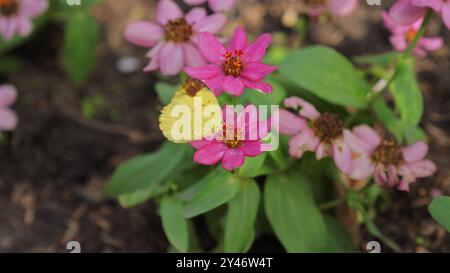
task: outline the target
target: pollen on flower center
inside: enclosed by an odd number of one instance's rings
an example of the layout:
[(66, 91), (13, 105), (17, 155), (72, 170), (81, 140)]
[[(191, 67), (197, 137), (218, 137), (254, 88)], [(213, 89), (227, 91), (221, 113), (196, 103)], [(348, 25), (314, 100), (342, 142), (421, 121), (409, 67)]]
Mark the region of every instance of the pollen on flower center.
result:
[(406, 38), (409, 44), (410, 43), (414, 40), (414, 39), (417, 33), (417, 31), (412, 28), (409, 28), (407, 32), (406, 33)]
[(200, 81), (195, 79), (189, 78), (184, 83), (182, 87), (185, 90), (186, 94), (192, 97), (194, 97), (201, 89), (207, 87)]
[(375, 162), (383, 164), (386, 166), (390, 165), (394, 165), (396, 166), (400, 165), (403, 161), (404, 160), (402, 151), (395, 141), (391, 140), (384, 140), (380, 146), (378, 146), (373, 155), (372, 158)]
[(314, 121), (312, 125), (313, 132), (324, 142), (330, 142), (336, 138), (342, 136), (343, 132), (343, 127), (344, 127), (343, 123), (338, 116), (338, 115), (326, 112), (319, 116), (319, 118)]
[(19, 4), (17, 0), (0, 0), (0, 15), (9, 16), (13, 15), (13, 14), (17, 13), (17, 12), (19, 8)]
[(164, 27), (165, 33), (165, 37), (167, 41), (171, 41), (173, 42), (180, 43), (189, 41), (193, 33), (193, 29), (191, 25), (187, 23), (187, 22), (184, 18), (180, 18), (178, 19), (172, 20), (167, 23)]
[[(238, 128), (236, 128), (230, 127), (225, 124), (224, 124), (222, 129), (223, 141), (228, 147), (233, 149), (237, 148), (241, 146), (243, 142), (242, 139), (239, 138), (239, 132)], [(232, 132), (229, 131), (233, 130), (232, 131)]]
[(222, 68), (225, 75), (230, 76), (236, 77), (240, 76), (240, 75), (243, 70), (244, 66), (240, 58), (243, 54), (244, 53), (240, 50), (236, 50), (234, 53), (228, 52), (225, 55), (225, 61), (222, 65)]

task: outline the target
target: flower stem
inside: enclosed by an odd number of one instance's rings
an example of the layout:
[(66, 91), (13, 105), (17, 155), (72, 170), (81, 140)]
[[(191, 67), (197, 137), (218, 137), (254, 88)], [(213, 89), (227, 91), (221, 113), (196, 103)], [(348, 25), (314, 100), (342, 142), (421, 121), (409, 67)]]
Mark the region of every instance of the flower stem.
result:
[(412, 55), (415, 48), (416, 48), (417, 44), (424, 34), (427, 26), (433, 14), (433, 10), (429, 9), (426, 14), (422, 23), (418, 31), (414, 37), (414, 38), (405, 52), (405, 54), (410, 56)]
[(326, 210), (334, 208), (338, 206), (342, 203), (348, 198), (345, 197), (340, 197), (342, 198), (335, 199), (331, 201), (320, 205), (319, 208), (322, 210)]

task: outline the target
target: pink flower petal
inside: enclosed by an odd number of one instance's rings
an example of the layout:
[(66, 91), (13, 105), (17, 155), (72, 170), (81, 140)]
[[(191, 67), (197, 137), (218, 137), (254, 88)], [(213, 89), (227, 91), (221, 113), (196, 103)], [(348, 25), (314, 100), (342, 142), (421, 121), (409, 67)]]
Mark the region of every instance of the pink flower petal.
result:
[(244, 50), (245, 54), (243, 60), (245, 63), (260, 62), (263, 60), (265, 54), (267, 49), (271, 43), (272, 39), (271, 35), (266, 33), (257, 38), (257, 39)]
[(160, 0), (157, 7), (157, 13), (156, 18), (158, 22), (162, 25), (166, 25), (169, 21), (181, 18), (184, 16), (183, 12), (175, 2), (171, 0)]
[(183, 43), (182, 46), (184, 51), (184, 55), (186, 59), (186, 65), (190, 66), (191, 67), (199, 67), (204, 66), (206, 65), (206, 61), (203, 57), (199, 51), (196, 46), (195, 47), (192, 43), (186, 42), (188, 43)]
[(305, 119), (299, 116), (295, 115), (288, 111), (280, 108), (279, 113), (279, 131), (281, 134), (288, 135), (292, 136), (298, 133), (307, 126), (307, 123)]
[(207, 2), (207, 0), (184, 0), (185, 3), (189, 5), (199, 5), (203, 4)]
[(414, 23), (425, 15), (426, 11), (426, 8), (419, 7), (415, 6), (413, 6), (412, 1), (413, 0), (398, 0), (390, 10), (389, 12), (390, 16), (400, 24), (409, 25)]
[(333, 157), (337, 167), (344, 173), (346, 174), (350, 174), (352, 170), (352, 152), (349, 146), (346, 142), (340, 141), (336, 141), (336, 142), (332, 144), (333, 152)]
[(237, 96), (241, 96), (244, 91), (244, 85), (240, 78), (235, 78), (231, 76), (226, 76), (222, 84), (222, 89), (226, 92), (232, 95)]
[(186, 14), (185, 18), (188, 24), (192, 24), (191, 25), (207, 17), (207, 11), (203, 8), (193, 8)]
[(353, 152), (359, 155), (363, 154), (367, 154), (370, 155), (374, 150), (374, 148), (365, 140), (360, 138), (348, 130), (344, 130), (344, 141), (349, 145)]
[(363, 156), (358, 157), (355, 159), (353, 159), (352, 166), (352, 171), (350, 175), (349, 176), (353, 179), (358, 180), (362, 180), (367, 178), (374, 174), (373, 173), (375, 169), (375, 165), (370, 158), (366, 155), (361, 155)]
[(437, 171), (437, 167), (436, 166), (432, 161), (428, 160), (421, 160), (423, 161), (408, 163), (406, 165), (407, 167), (415, 177), (419, 178), (423, 178), (431, 176)]
[(153, 47), (159, 40), (163, 38), (164, 34), (164, 31), (161, 26), (150, 22), (138, 21), (128, 25), (124, 33), (124, 38), (128, 41), (134, 44), (145, 47)]
[(235, 29), (233, 36), (230, 43), (230, 48), (228, 48), (232, 51), (239, 50), (244, 50), (247, 46), (247, 36), (244, 29), (240, 27), (239, 27)]
[(261, 143), (258, 141), (252, 141), (248, 142), (244, 142), (244, 143), (239, 149), (243, 152), (245, 156), (252, 157), (257, 156), (262, 153), (261, 147)]
[(20, 15), (25, 17), (29, 17), (33, 18), (41, 15), (48, 10), (49, 5), (49, 1), (45, 0), (22, 0), (21, 2), (21, 6)]
[(205, 140), (198, 140), (190, 142), (190, 145), (196, 149), (201, 149), (205, 147), (210, 144), (211, 144), (211, 141)]
[(289, 97), (284, 100), (284, 103), (285, 107), (294, 109), (295, 110), (299, 108), (300, 108), (299, 114), (302, 116), (307, 118), (311, 120), (317, 119), (320, 115), (320, 114), (313, 105), (300, 98), (296, 97)]
[(428, 152), (428, 146), (425, 142), (421, 141), (420, 141), (408, 146), (404, 148), (403, 149), (403, 156), (405, 161), (408, 162), (412, 162), (419, 161), (425, 158)]
[(329, 7), (328, 7), (332, 15), (342, 17), (347, 16), (354, 12), (358, 5), (358, 0), (329, 0), (328, 2)]
[(397, 173), (397, 168), (395, 166), (391, 165), (389, 165), (388, 168), (388, 173), (387, 171), (388, 177), (388, 184), (390, 187), (394, 187), (398, 184), (399, 180)]
[(259, 63), (249, 63), (244, 66), (244, 69), (242, 73), (242, 76), (252, 81), (260, 81), (264, 78), (269, 74), (277, 70), (277, 66), (270, 66), (265, 64)]
[(184, 54), (182, 46), (180, 44), (176, 44), (172, 42), (168, 42), (162, 47), (159, 59), (161, 72), (164, 75), (175, 75), (182, 71), (184, 64)]
[(224, 143), (220, 143), (216, 142), (205, 146), (195, 152), (194, 157), (194, 161), (201, 164), (206, 165), (214, 165), (218, 163), (223, 157), (225, 152), (228, 148)]
[(290, 139), (289, 144), (289, 150), (290, 154), (292, 157), (301, 158), (305, 150), (306, 151), (315, 151), (319, 145), (320, 141), (317, 137), (315, 137), (312, 131), (309, 128), (305, 128), (307, 129), (302, 130), (299, 134)]
[(218, 12), (223, 12), (231, 10), (234, 7), (236, 0), (209, 0), (209, 5), (213, 11)]
[(261, 82), (248, 80), (244, 78), (242, 78), (243, 84), (244, 82), (245, 87), (252, 89), (259, 90), (264, 93), (267, 94), (271, 94), (273, 90), (273, 87), (269, 84), (265, 82)]
[(202, 80), (212, 78), (222, 74), (222, 72), (219, 66), (215, 65), (205, 65), (207, 66), (197, 67), (187, 67), (184, 69), (187, 74), (191, 77), (195, 79)]
[(222, 160), (222, 167), (226, 170), (230, 171), (236, 169), (240, 167), (244, 164), (245, 158), (244, 154), (241, 150), (237, 149), (228, 149), (225, 153)]
[(10, 131), (15, 129), (18, 123), (18, 118), (15, 112), (5, 107), (0, 107), (0, 131)]
[(211, 33), (205, 32), (201, 33), (198, 37), (199, 43), (199, 49), (203, 56), (210, 62), (220, 65), (222, 64), (223, 57), (226, 52), (225, 48), (223, 46), (219, 40), (213, 35)]
[(444, 23), (449, 30), (450, 28), (450, 1), (448, 1), (443, 5), (441, 13)]
[(354, 134), (361, 139), (365, 141), (370, 145), (373, 150), (381, 144), (381, 138), (379, 134), (373, 129), (370, 127), (366, 125), (360, 125), (362, 126), (357, 126), (352, 129), (353, 134)]
[(12, 104), (16, 101), (17, 97), (17, 91), (15, 87), (12, 85), (7, 84), (3, 85), (0, 85), (0, 107), (10, 106)]
[(213, 34), (219, 33), (223, 28), (225, 25), (227, 20), (225, 16), (222, 14), (213, 14), (196, 22), (193, 26), (196, 32), (209, 32)]

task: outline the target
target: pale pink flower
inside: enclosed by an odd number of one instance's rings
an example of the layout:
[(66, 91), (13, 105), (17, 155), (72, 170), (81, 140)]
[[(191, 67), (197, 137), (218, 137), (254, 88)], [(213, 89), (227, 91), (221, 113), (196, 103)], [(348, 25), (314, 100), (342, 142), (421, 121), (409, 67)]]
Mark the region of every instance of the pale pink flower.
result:
[(0, 35), (3, 39), (8, 40), (12, 38), (16, 35), (24, 37), (29, 35), (33, 29), (33, 24), (32, 20), (37, 17), (43, 14), (48, 8), (48, 0), (0, 0)]
[(419, 19), (423, 18), (428, 8), (432, 9), (441, 16), (443, 20), (445, 25), (450, 29), (450, 1), (446, 0), (398, 0), (393, 6), (390, 11), (390, 15), (399, 23), (409, 25), (414, 23)]
[(264, 121), (260, 121), (257, 109), (255, 105), (247, 105), (240, 113), (236, 113), (233, 108), (224, 107), (223, 114), (223, 129), (215, 135), (206, 139), (191, 142), (191, 145), (197, 150), (194, 155), (194, 161), (200, 164), (207, 165), (216, 165), (219, 161), (224, 169), (230, 171), (238, 168), (244, 164), (246, 157), (254, 157), (260, 155), (264, 150), (263, 145), (266, 145), (261, 141), (270, 131), (270, 119)]
[(211, 9), (215, 12), (223, 12), (231, 10), (235, 5), (236, 4), (236, 0), (184, 0), (185, 3), (191, 5), (200, 5), (206, 3), (207, 1)]
[(301, 158), (305, 151), (316, 152), (316, 158), (319, 160), (327, 156), (333, 157), (337, 167), (343, 172), (347, 174), (352, 171), (352, 155), (350, 147), (344, 140), (344, 125), (337, 115), (327, 112), (323, 113), (319, 113), (314, 106), (303, 100), (297, 97), (291, 97), (284, 100), (285, 107), (298, 111), (298, 115), (283, 109), (279, 110), (279, 129), (280, 133), (293, 137), (289, 140), (289, 151), (291, 156), (297, 158)]
[(15, 112), (9, 108), (17, 99), (17, 92), (14, 86), (7, 84), (3, 85), (0, 85), (0, 131), (10, 131), (16, 128), (18, 122), (18, 118)]
[(396, 142), (392, 140), (383, 140), (375, 130), (366, 125), (362, 125), (354, 128), (352, 132), (346, 131), (344, 137), (351, 147), (354, 155), (352, 172), (349, 176), (354, 179), (360, 180), (365, 179), (373, 175), (376, 183), (383, 186), (395, 187), (399, 190), (408, 191), (410, 184), (414, 182), (419, 178), (424, 178), (433, 175), (437, 170), (436, 166), (432, 161), (425, 159), (428, 152), (428, 145), (421, 141), (409, 146), (403, 147), (398, 146)]
[(355, 11), (358, 5), (358, 0), (324, 0), (322, 1), (306, 1), (306, 4), (308, 11), (309, 16), (314, 17), (320, 16), (324, 13), (328, 13), (336, 17), (344, 17), (349, 15)]
[[(410, 25), (401, 25), (396, 22), (389, 14), (384, 12), (382, 15), (383, 17), (385, 27), (391, 31), (392, 35), (389, 39), (397, 51), (405, 51), (409, 46), (415, 37), (424, 19), (420, 19), (416, 22)], [(423, 37), (418, 41), (413, 53), (417, 56), (425, 57), (428, 51), (434, 51), (440, 48), (444, 45), (444, 40), (440, 37), (435, 37), (431, 38), (427, 37)]]
[(213, 33), (217, 33), (221, 31), (226, 22), (226, 17), (222, 14), (215, 14), (208, 16), (206, 10), (202, 8), (194, 8), (185, 16), (179, 6), (171, 0), (160, 0), (157, 7), (156, 23), (144, 21), (139, 21), (129, 24), (124, 34), (125, 39), (139, 46), (151, 48), (147, 55), (150, 60), (150, 64), (143, 70), (147, 72), (160, 69), (162, 74), (167, 75), (175, 75), (182, 71), (185, 66), (198, 67), (206, 64), (205, 60), (198, 50), (198, 34), (205, 31)]
[(264, 34), (258, 38), (252, 43), (248, 43), (245, 31), (241, 28), (237, 28), (234, 33), (232, 40), (227, 50), (218, 39), (210, 33), (202, 33), (199, 37), (199, 48), (204, 57), (212, 64), (200, 67), (189, 67), (185, 68), (186, 73), (193, 78), (200, 80), (206, 85), (218, 96), (223, 92), (236, 96), (241, 96), (245, 88), (257, 89), (265, 93), (271, 93), (273, 89), (271, 85), (263, 81), (266, 76), (276, 70), (278, 67), (263, 64), (262, 61), (267, 49), (271, 42), (271, 34)]

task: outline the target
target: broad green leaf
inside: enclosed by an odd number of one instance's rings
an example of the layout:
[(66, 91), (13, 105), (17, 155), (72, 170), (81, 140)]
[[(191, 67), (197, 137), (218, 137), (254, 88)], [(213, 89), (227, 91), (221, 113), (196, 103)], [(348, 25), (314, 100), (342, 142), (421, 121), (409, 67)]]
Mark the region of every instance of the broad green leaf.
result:
[(403, 126), (399, 118), (389, 107), (382, 99), (378, 99), (372, 104), (372, 108), (375, 113), (377, 117), (389, 131), (390, 133), (394, 135), (397, 140), (401, 142), (403, 138)]
[(269, 176), (266, 183), (264, 191), (265, 210), (269, 221), (276, 235), (284, 247), (288, 252), (313, 252), (318, 251), (324, 247), (326, 243), (326, 228), (324, 220), (320, 211), (314, 203), (312, 190), (308, 180), (300, 173), (296, 172), (289, 172), (291, 173), (273, 175)]
[(345, 106), (351, 106), (357, 108), (364, 108), (367, 104), (366, 96), (371, 90), (368, 84), (362, 76), (354, 67), (350, 61), (333, 49), (322, 46), (313, 46), (308, 48), (297, 50), (290, 53), (287, 59), (280, 67), (280, 73), (290, 81), (307, 90), (319, 97), (329, 102)]
[(410, 58), (400, 60), (397, 66), (396, 74), (389, 87), (394, 99), (396, 107), (400, 114), (401, 120), (404, 127), (416, 127), (419, 123), (422, 117), (424, 108), (423, 97), (416, 79), (414, 68), (414, 60)]
[(70, 14), (66, 26), (64, 39), (63, 58), (63, 64), (66, 71), (72, 80), (77, 84), (83, 83), (94, 66), (96, 61), (96, 50), (100, 35), (99, 27), (95, 19), (88, 11), (76, 10)]
[(231, 200), (239, 191), (241, 186), (241, 181), (230, 173), (223, 171), (218, 174), (214, 172), (204, 178), (206, 181), (198, 182), (203, 184), (196, 194), (195, 197), (187, 202), (184, 207), (184, 216), (187, 218), (191, 218), (207, 212), (224, 204)]
[(152, 188), (148, 188), (150, 189), (144, 189), (136, 191), (131, 193), (121, 195), (117, 198), (122, 207), (128, 208), (141, 204), (145, 202), (153, 196), (154, 196), (155, 192), (156, 191)]
[(162, 104), (166, 105), (169, 104), (172, 98), (177, 90), (177, 86), (171, 85), (164, 82), (158, 82), (155, 86), (155, 90), (157, 93)]
[(336, 253), (355, 252), (355, 249), (353, 245), (352, 240), (349, 234), (343, 225), (337, 221), (334, 217), (328, 215), (324, 215), (324, 219), (326, 224), (327, 232), (327, 243), (325, 247), (320, 250), (320, 252), (329, 253)]
[(148, 155), (138, 156), (126, 161), (116, 169), (106, 187), (106, 191), (109, 195), (117, 197), (121, 195), (133, 193), (140, 190), (157, 191), (161, 183), (176, 171), (179, 164), (185, 157), (186, 149), (180, 149), (180, 145), (167, 142), (156, 152)]
[(168, 239), (172, 246), (177, 250), (181, 252), (187, 252), (189, 245), (189, 236), (188, 221), (183, 217), (182, 210), (182, 202), (174, 197), (168, 196), (167, 195), (162, 198), (160, 205), (160, 210), (162, 221), (163, 228), (166, 235)]
[(239, 169), (239, 174), (244, 177), (247, 177), (252, 178), (261, 175), (261, 171), (263, 171), (263, 166), (265, 159), (266, 161), (267, 153), (263, 153), (258, 156), (254, 157), (249, 157), (245, 159), (245, 161), (244, 165), (240, 168)]
[(450, 232), (450, 197), (446, 196), (442, 196), (434, 199), (433, 200), (429, 206), (428, 209), (433, 218), (441, 225), (445, 228), (447, 232)]
[(260, 200), (260, 191), (255, 181), (251, 179), (242, 181), (241, 190), (228, 204), (228, 211), (225, 229), (224, 242), (224, 248), (225, 252), (246, 252), (250, 247), (254, 238), (254, 226), (258, 211), (258, 208)]

